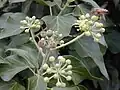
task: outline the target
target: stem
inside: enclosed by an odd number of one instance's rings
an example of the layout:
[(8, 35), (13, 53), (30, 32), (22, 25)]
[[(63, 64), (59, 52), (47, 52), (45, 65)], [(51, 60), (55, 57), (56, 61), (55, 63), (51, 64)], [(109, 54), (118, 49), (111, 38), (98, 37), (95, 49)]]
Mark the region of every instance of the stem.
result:
[(58, 16), (61, 15), (64, 10), (69, 4), (67, 1), (66, 3), (58, 15)]
[(49, 7), (50, 11), (50, 15), (52, 16), (52, 7), (51, 6)]
[(45, 54), (43, 52), (41, 47), (39, 47), (36, 41), (33, 33), (31, 29), (30, 32), (34, 43), (37, 48), (44, 58)]
[(84, 36), (84, 33), (82, 33), (82, 34), (78, 36), (70, 41), (57, 47), (52, 49), (52, 50), (56, 50), (66, 46), (74, 42), (83, 36)]

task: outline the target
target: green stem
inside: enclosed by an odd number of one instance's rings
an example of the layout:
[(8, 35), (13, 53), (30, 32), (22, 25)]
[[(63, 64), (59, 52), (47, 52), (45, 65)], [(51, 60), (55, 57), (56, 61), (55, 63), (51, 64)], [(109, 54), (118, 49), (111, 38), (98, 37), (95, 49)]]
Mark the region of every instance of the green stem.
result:
[(39, 47), (35, 39), (35, 37), (32, 30), (30, 30), (31, 35), (34, 43), (37, 48), (44, 58), (45, 54), (43, 52), (41, 47)]
[(50, 11), (50, 15), (52, 16), (52, 7), (51, 6), (49, 7)]
[(58, 16), (61, 15), (64, 10), (69, 4), (67, 1), (66, 3), (58, 15)]
[(78, 36), (70, 41), (57, 47), (52, 49), (52, 50), (56, 50), (66, 46), (74, 42), (83, 36), (84, 36), (84, 33), (82, 33), (82, 34)]

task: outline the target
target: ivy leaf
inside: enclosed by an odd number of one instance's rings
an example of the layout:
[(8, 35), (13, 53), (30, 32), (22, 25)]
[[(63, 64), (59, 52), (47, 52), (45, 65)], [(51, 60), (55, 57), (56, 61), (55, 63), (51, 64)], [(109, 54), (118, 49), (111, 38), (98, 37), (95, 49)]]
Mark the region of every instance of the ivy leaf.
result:
[(8, 50), (13, 52), (19, 56), (25, 59), (26, 63), (32, 68), (39, 68), (39, 64), (38, 64), (41, 59), (42, 61), (41, 57), (43, 57), (39, 54), (38, 53), (36, 50), (26, 46), (22, 46), (24, 47), (21, 47), (21, 49), (12, 48), (8, 49)]
[(20, 30), (19, 26), (20, 28), (20, 20), (24, 19), (25, 17), (25, 15), (21, 13), (7, 13), (3, 14), (0, 18), (0, 39), (1, 39), (15, 35), (19, 34), (23, 31), (21, 30)]
[(40, 75), (35, 75), (37, 76), (34, 76), (28, 79), (28, 90), (46, 90), (47, 88), (47, 84), (45, 83), (43, 79)]
[(18, 73), (23, 70), (27, 69), (29, 66), (22, 61), (24, 60), (17, 57), (14, 55), (10, 56), (8, 56), (5, 60), (9, 63), (6, 65), (1, 65), (0, 68), (0, 74), (1, 78), (5, 81), (9, 81)]
[(120, 52), (120, 33), (114, 30), (110, 33), (109, 33), (106, 35), (105, 36), (106, 41), (111, 52), (116, 54), (116, 53)]
[(25, 87), (16, 82), (11, 86), (12, 87), (8, 90), (25, 90)]
[(81, 0), (83, 1), (90, 4), (95, 8), (100, 8), (98, 4), (93, 0)]
[(75, 52), (77, 52), (79, 56), (84, 57), (91, 57), (99, 68), (102, 74), (108, 79), (109, 79), (109, 78), (104, 62), (103, 57), (98, 44), (94, 42), (92, 38), (88, 37), (84, 37), (78, 40), (73, 44), (72, 45), (73, 49), (77, 51)]
[(14, 83), (13, 81), (7, 82), (3, 82), (5, 81), (0, 80), (0, 90), (9, 90), (10, 88)]
[(27, 42), (28, 42), (30, 36), (28, 35), (30, 34), (21, 34), (17, 35), (10, 38), (12, 39), (8, 46), (8, 47), (12, 47), (10, 48), (22, 45)]
[(62, 16), (46, 16), (42, 18), (45, 22), (48, 28), (49, 28), (55, 31), (59, 31), (57, 32), (63, 34), (63, 38), (64, 36), (68, 36), (71, 30), (72, 25), (75, 23), (76, 18), (71, 15), (64, 15)]
[(57, 4), (53, 1), (54, 2), (42, 0), (34, 0), (37, 2), (41, 4), (46, 5), (51, 7), (55, 5)]
[(94, 76), (92, 76), (92, 75), (82, 61), (82, 59), (79, 59), (71, 55), (67, 55), (63, 56), (67, 59), (70, 59), (72, 62), (73, 70), (72, 68), (73, 74), (72, 79), (73, 77), (73, 83), (74, 81), (75, 85), (78, 85), (80, 82), (81, 81), (85, 79), (90, 79), (101, 80), (101, 79)]

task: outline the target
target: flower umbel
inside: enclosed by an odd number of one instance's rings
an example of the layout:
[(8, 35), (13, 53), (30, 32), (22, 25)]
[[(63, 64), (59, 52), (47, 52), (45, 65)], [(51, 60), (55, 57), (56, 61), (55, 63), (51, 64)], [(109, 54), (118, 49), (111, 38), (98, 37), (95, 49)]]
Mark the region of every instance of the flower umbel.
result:
[[(56, 85), (58, 87), (66, 87), (66, 83), (63, 82), (62, 78), (64, 78), (68, 81), (71, 81), (72, 79), (71, 74), (72, 76), (72, 72), (71, 68), (72, 70), (71, 60), (67, 59), (66, 59), (62, 56), (58, 56), (56, 60), (55, 59), (53, 56), (50, 56), (49, 59), (49, 64), (47, 64), (45, 63), (42, 67), (45, 72), (41, 75), (45, 76), (44, 79), (45, 82), (48, 83), (50, 83), (48, 82), (52, 79), (56, 79), (57, 80)], [(46, 77), (46, 76), (50, 76), (51, 77)]]
[(38, 18), (37, 20), (35, 16), (34, 16), (31, 18), (27, 16), (25, 19), (25, 20), (20, 21), (21, 25), (20, 29), (23, 30), (25, 30), (26, 33), (30, 32), (29, 31), (29, 30), (34, 29), (40, 29), (40, 22)]
[(87, 13), (86, 15), (82, 15), (79, 17), (79, 21), (78, 19), (74, 25), (76, 25), (74, 26), (78, 28), (77, 31), (85, 32), (83, 33), (87, 36), (92, 36), (94, 40), (94, 41), (98, 42), (101, 37), (103, 32), (105, 32), (105, 28), (103, 28), (103, 23), (98, 22), (99, 17), (94, 15), (92, 16), (91, 16)]

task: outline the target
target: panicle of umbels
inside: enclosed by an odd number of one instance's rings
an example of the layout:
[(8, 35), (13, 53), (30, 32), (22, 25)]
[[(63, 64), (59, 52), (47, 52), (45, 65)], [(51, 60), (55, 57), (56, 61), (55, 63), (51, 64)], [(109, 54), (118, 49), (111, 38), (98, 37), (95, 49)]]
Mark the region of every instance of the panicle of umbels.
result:
[(31, 18), (27, 16), (25, 19), (26, 20), (22, 20), (20, 21), (21, 25), (20, 29), (23, 30), (25, 30), (26, 33), (28, 33), (30, 29), (31, 30), (40, 29), (40, 20), (38, 18), (37, 20), (35, 16), (34, 16)]
[(94, 41), (98, 42), (101, 37), (103, 32), (105, 32), (105, 29), (103, 23), (97, 22), (99, 21), (99, 17), (94, 15), (92, 16), (88, 13), (85, 15), (81, 15), (74, 25), (76, 25), (74, 26), (78, 28), (77, 31), (85, 32), (83, 33), (87, 36), (92, 36), (94, 40)]
[(44, 71), (42, 75), (43, 75), (44, 79), (45, 82), (48, 83), (49, 83), (50, 80), (53, 79), (57, 80), (56, 85), (58, 87), (66, 87), (66, 83), (63, 82), (63, 78), (67, 81), (71, 81), (72, 79), (72, 75), (71, 77), (72, 73), (72, 72), (71, 68), (72, 70), (71, 60), (67, 59), (66, 59), (62, 56), (58, 56), (57, 59), (53, 56), (50, 56), (49, 58), (49, 62), (44, 64), (42, 67), (42, 68)]
[(49, 29), (50, 30), (44, 31), (46, 30), (42, 30), (40, 33), (41, 38), (38, 43), (38, 44), (41, 48), (45, 48), (43, 47), (48, 48), (55, 48), (59, 43), (59, 45), (64, 44), (64, 41), (60, 39), (62, 39), (62, 34), (60, 34), (56, 31), (53, 31)]

